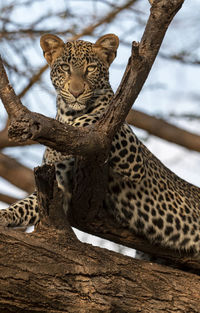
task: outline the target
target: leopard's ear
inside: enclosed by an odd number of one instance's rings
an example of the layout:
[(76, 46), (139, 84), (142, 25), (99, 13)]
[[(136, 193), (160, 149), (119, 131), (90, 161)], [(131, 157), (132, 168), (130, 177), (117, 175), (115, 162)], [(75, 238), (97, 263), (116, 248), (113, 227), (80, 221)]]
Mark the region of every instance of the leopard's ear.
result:
[(54, 63), (57, 57), (60, 56), (63, 51), (64, 47), (64, 43), (63, 40), (56, 36), (51, 34), (46, 34), (42, 36), (40, 40), (40, 44), (43, 51), (43, 54), (45, 58), (50, 66)]
[(117, 49), (119, 45), (119, 39), (116, 35), (112, 34), (108, 34), (99, 38), (94, 45), (94, 49), (95, 51), (103, 61), (109, 65), (112, 63), (116, 56)]

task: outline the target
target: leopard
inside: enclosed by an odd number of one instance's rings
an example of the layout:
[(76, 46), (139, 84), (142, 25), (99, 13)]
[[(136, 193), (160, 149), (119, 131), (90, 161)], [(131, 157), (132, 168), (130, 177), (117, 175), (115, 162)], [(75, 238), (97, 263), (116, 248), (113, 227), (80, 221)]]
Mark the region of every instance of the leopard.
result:
[[(117, 222), (137, 234), (143, 236), (151, 243), (175, 250), (198, 254), (200, 250), (200, 188), (193, 185), (182, 179), (169, 169), (139, 140), (130, 126), (125, 121), (113, 137), (108, 159), (108, 185), (105, 197), (104, 206), (112, 215)], [(41, 37), (40, 44), (45, 58), (50, 67), (50, 78), (57, 94), (56, 105), (57, 109), (55, 119), (64, 124), (68, 124), (77, 127), (87, 127), (96, 123), (108, 108), (114, 95), (109, 79), (109, 69), (116, 56), (120, 38), (113, 34), (107, 34), (102, 36), (94, 43), (82, 40), (69, 41), (65, 42), (54, 34), (45, 34)], [(19, 201), (0, 211), (0, 225), (8, 227), (15, 227), (35, 225), (40, 221), (36, 191), (24, 199)], [(65, 197), (64, 209), (67, 215), (72, 197), (72, 188), (73, 170), (75, 166), (76, 156), (67, 155), (47, 147), (44, 153), (42, 164), (54, 164), (58, 186), (62, 190)]]

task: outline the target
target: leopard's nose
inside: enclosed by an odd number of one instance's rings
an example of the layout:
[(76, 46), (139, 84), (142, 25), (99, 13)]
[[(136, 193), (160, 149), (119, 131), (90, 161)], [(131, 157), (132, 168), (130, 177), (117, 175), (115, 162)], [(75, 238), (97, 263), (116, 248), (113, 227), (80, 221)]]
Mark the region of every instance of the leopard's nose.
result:
[(69, 88), (70, 93), (76, 98), (78, 98), (82, 93), (83, 95), (84, 89), (75, 89)]
[(75, 79), (72, 79), (69, 85), (69, 92), (76, 98), (77, 98), (82, 94), (83, 94), (85, 87), (85, 85), (83, 81)]

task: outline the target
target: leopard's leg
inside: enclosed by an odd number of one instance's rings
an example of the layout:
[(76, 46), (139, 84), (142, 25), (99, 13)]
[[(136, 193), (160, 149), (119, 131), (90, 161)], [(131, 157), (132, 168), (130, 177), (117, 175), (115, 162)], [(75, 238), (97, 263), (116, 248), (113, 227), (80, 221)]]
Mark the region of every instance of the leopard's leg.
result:
[[(9, 208), (0, 210), (0, 225), (4, 226), (19, 227), (24, 227), (34, 225), (39, 222), (39, 217), (37, 197), (36, 191), (32, 194), (24, 199), (12, 204)], [(47, 147), (44, 157), (43, 163), (50, 164), (54, 163), (56, 172), (56, 179), (58, 183), (58, 187), (63, 191), (64, 195), (64, 211), (67, 212), (71, 198), (71, 186), (72, 170), (74, 163), (74, 159), (70, 156), (68, 157), (64, 156), (60, 153), (48, 148)]]
[[(18, 227), (22, 227), (27, 226), (34, 225), (39, 222), (39, 215), (38, 208), (37, 195), (35, 191), (34, 193), (29, 196), (28, 197), (13, 204), (6, 209), (0, 210), (0, 226)], [(58, 187), (63, 191), (64, 197), (64, 211), (67, 212), (68, 210), (69, 204), (71, 200), (71, 189), (70, 185), (71, 179), (71, 171), (68, 167), (69, 163), (71, 164), (73, 161), (66, 160), (66, 161), (55, 162), (56, 178), (58, 183)]]
[(69, 206), (71, 202), (72, 194), (72, 167), (74, 163), (74, 159), (71, 158), (64, 161), (56, 162), (55, 165), (56, 174), (56, 178), (58, 185), (59, 188), (63, 191), (64, 199), (64, 203), (63, 208), (65, 213), (67, 213)]
[(74, 157), (70, 156), (71, 155), (66, 156), (61, 153), (47, 147), (43, 158), (43, 163), (48, 164), (55, 164), (56, 178), (58, 185), (58, 187), (63, 191), (64, 197), (64, 209), (65, 213), (67, 212), (71, 201), (72, 191), (71, 184), (72, 186), (72, 181), (73, 169), (75, 161)]
[(37, 196), (36, 192), (35, 192), (30, 195), (24, 199), (17, 202), (11, 205), (9, 208), (0, 210), (0, 226), (16, 227), (20, 226), (21, 227), (27, 226), (34, 225), (39, 221), (39, 214), (38, 209)]

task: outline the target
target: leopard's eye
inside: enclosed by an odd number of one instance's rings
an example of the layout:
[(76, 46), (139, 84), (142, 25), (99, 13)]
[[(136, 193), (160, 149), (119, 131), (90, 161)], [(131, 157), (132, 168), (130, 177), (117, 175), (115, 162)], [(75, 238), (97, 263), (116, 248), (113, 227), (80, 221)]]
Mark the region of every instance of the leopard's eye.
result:
[(86, 70), (88, 74), (89, 73), (94, 72), (96, 70), (97, 66), (95, 65), (89, 65)]
[(69, 73), (70, 72), (70, 68), (68, 64), (61, 64), (61, 69), (64, 71)]

